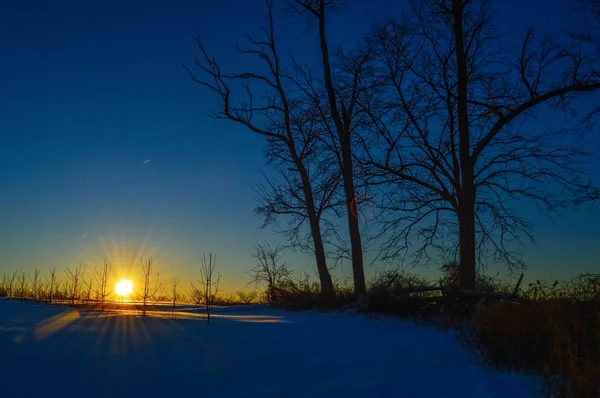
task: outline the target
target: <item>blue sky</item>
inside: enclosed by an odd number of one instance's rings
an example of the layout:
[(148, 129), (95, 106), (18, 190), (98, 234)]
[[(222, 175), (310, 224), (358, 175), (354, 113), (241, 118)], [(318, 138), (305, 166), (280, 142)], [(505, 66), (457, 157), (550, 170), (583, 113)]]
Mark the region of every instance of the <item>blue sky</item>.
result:
[[(262, 0), (184, 1), (69, 1), (7, 0), (0, 5), (0, 41), (3, 55), (0, 70), (3, 82), (0, 98), (0, 274), (17, 269), (64, 267), (81, 261), (91, 267), (106, 255), (114, 259), (117, 274), (135, 278), (139, 256), (154, 255), (165, 276), (177, 275), (185, 279), (195, 278), (201, 252), (216, 252), (224, 279), (232, 289), (248, 280), (243, 272), (253, 265), (248, 251), (257, 239), (272, 238), (272, 233), (257, 230), (261, 222), (253, 216), (254, 194), (251, 185), (260, 182), (264, 164), (261, 139), (240, 127), (207, 117), (216, 98), (190, 81), (180, 64), (191, 63), (197, 52), (189, 33), (198, 30), (210, 52), (224, 63), (236, 67), (241, 61), (232, 53), (243, 32), (256, 32), (264, 12)], [(584, 214), (566, 213), (556, 225), (532, 213), (531, 218), (538, 227), (538, 246), (524, 250), (533, 275), (560, 276), (599, 269), (600, 213), (597, 209)], [(378, 0), (349, 0), (346, 12), (335, 18), (331, 27), (331, 43), (347, 44), (366, 30), (371, 19), (401, 10), (403, 2)], [(524, 1), (503, 1), (498, 20), (511, 22), (502, 29), (524, 30), (529, 23), (546, 29), (564, 20), (566, 2), (534, 0)], [(313, 36), (296, 37), (303, 29), (302, 23), (288, 16), (280, 36), (297, 58), (315, 61)], [(312, 269), (312, 259), (295, 253), (289, 260), (298, 268)]]

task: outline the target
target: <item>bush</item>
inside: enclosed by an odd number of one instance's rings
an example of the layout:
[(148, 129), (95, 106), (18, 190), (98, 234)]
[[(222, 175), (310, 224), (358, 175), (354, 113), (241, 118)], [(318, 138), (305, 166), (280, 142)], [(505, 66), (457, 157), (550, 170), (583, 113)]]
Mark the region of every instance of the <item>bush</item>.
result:
[(242, 291), (237, 291), (236, 294), (240, 302), (244, 304), (250, 304), (256, 301), (259, 297), (259, 292), (255, 291), (246, 292)]
[(552, 286), (540, 281), (530, 285), (518, 302), (497, 302), (487, 306), (476, 306), (472, 321), (458, 328), (459, 338), (464, 345), (478, 352), (491, 364), (503, 370), (531, 372), (543, 374), (548, 396), (576, 398), (600, 397), (600, 300), (598, 300), (598, 276), (580, 276), (562, 286), (557, 281)]
[(213, 305), (218, 306), (228, 306), (241, 304), (241, 303), (235, 295), (231, 294), (218, 294), (214, 296), (213, 295), (212, 303)]
[(397, 270), (388, 270), (380, 273), (373, 278), (369, 283), (368, 294), (359, 301), (359, 311), (364, 312), (373, 312), (396, 315), (396, 316), (412, 318), (427, 315), (439, 315), (441, 302), (438, 300), (440, 296), (440, 291), (431, 291), (407, 293), (407, 290), (416, 287), (433, 287), (434, 284), (421, 277)]
[[(506, 281), (501, 281), (498, 274), (492, 277), (486, 274), (480, 269), (476, 276), (475, 286), (476, 290), (490, 292), (504, 292), (511, 291), (515, 284), (511, 285)], [(450, 262), (443, 265), (440, 269), (442, 273), (442, 277), (441, 281), (444, 286), (457, 286), (459, 283), (459, 262)]]
[(355, 295), (352, 287), (336, 283), (334, 286), (334, 296), (325, 296), (321, 294), (319, 283), (310, 279), (310, 275), (304, 274), (303, 277), (299, 277), (295, 281), (290, 279), (283, 282), (275, 289), (278, 293), (271, 303), (273, 306), (295, 311), (316, 309), (319, 310), (337, 310), (355, 301)]

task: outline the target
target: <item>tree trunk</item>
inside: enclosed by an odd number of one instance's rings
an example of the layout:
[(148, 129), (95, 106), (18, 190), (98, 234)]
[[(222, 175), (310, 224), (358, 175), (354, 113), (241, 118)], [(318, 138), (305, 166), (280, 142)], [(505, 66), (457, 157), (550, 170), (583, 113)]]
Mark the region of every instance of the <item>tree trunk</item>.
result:
[[(344, 115), (340, 114), (340, 109), (338, 108), (336, 92), (333, 84), (327, 43), (325, 29), (325, 0), (320, 0), (319, 5), (319, 37), (324, 76), (324, 80), (327, 92), (329, 105), (339, 141), (340, 140), (343, 181), (351, 247), (353, 276), (354, 280), (355, 294), (360, 295), (366, 293), (366, 287), (364, 273), (363, 262), (362, 245), (358, 220), (357, 205), (355, 195), (354, 179), (352, 159), (350, 120)], [(346, 113), (342, 105), (341, 113)]]
[(327, 264), (322, 236), (320, 228), (320, 221), (315, 206), (312, 188), (307, 171), (302, 162), (297, 155), (295, 148), (290, 140), (287, 145), (290, 145), (290, 153), (294, 159), (300, 175), (302, 182), (310, 228), (314, 247), (315, 256), (320, 282), (322, 295), (330, 297), (334, 294), (334, 290), (331, 276), (328, 269)]
[(345, 137), (346, 143), (342, 143), (343, 175), (343, 179), (346, 202), (348, 223), (351, 247), (353, 276), (355, 293), (359, 295), (366, 293), (366, 287), (363, 263), (362, 245), (358, 219), (358, 211), (355, 193), (353, 174), (353, 167), (350, 148), (349, 137)]
[(459, 205), (459, 246), (460, 254), (459, 285), (461, 289), (471, 289), (475, 287), (476, 264), (475, 233), (475, 200), (476, 194), (474, 182), (474, 166), (470, 151), (470, 137), (468, 113), (468, 86), (467, 56), (464, 45), (463, 18), (463, 7), (462, 0), (452, 0), (453, 29), (454, 33), (458, 80), (457, 99), (459, 144), (459, 158), (461, 170), (461, 186), (458, 193)]
[(333, 296), (334, 290), (332, 280), (327, 265), (323, 241), (322, 239), (319, 222), (314, 215), (310, 220), (311, 229), (311, 233), (313, 241), (316, 261), (321, 285), (321, 292), (324, 296), (329, 297)]
[(463, 203), (460, 204), (459, 225), (459, 246), (460, 256), (459, 279), (459, 287), (462, 289), (474, 289), (476, 280), (476, 251), (475, 228), (475, 213), (473, 205), (468, 203), (468, 199)]

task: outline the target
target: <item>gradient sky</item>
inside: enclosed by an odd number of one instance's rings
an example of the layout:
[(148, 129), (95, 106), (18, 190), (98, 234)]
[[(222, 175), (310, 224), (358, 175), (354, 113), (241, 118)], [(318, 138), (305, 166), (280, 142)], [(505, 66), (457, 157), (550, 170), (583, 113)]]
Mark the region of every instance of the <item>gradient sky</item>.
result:
[[(192, 83), (180, 64), (190, 64), (198, 52), (188, 33), (198, 30), (208, 48), (225, 65), (238, 66), (239, 60), (234, 54), (235, 44), (244, 32), (256, 32), (264, 13), (263, 0), (181, 1), (80, 1), (4, 0), (0, 6), (0, 77), (0, 274), (14, 270), (56, 267), (60, 269), (83, 261), (90, 269), (106, 255), (113, 260), (116, 273), (136, 280), (140, 255), (154, 257), (163, 277), (176, 275), (188, 280), (196, 276), (202, 251), (217, 253), (220, 271), (228, 291), (244, 285), (248, 279), (244, 272), (254, 264), (248, 253), (256, 239), (273, 239), (272, 233), (257, 230), (261, 222), (253, 216), (254, 194), (251, 186), (261, 181), (261, 170), (265, 169), (261, 139), (240, 127), (207, 117), (215, 98), (199, 86)], [(538, 245), (524, 250), (530, 275), (550, 278), (600, 270), (600, 209), (582, 213), (566, 212), (556, 225), (533, 213), (530, 218), (537, 226)], [(530, 23), (544, 29), (562, 22), (568, 8), (564, 1), (514, 0), (498, 2), (501, 28), (522, 32)], [(401, 10), (404, 4), (397, 0), (348, 0), (348, 9), (331, 23), (332, 44), (349, 43), (365, 31), (371, 19)], [(291, 44), (285, 51), (310, 62), (316, 61), (312, 35), (291, 41), (304, 30), (302, 22), (288, 16), (280, 36)], [(296, 268), (313, 269), (311, 258), (295, 253), (288, 258)]]

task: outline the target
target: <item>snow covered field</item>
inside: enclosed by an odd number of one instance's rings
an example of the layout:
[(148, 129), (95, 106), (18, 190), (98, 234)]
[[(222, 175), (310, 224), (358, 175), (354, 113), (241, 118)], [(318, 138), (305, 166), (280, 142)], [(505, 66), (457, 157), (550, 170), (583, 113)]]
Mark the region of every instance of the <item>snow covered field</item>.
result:
[(183, 318), (175, 319), (80, 312), (64, 307), (0, 299), (0, 397), (177, 397), (181, 396), (248, 397), (453, 397), (459, 398), (530, 397), (531, 381), (522, 376), (501, 374), (484, 368), (464, 350), (451, 334), (430, 328), (392, 320), (375, 320), (360, 316), (311, 312), (289, 313), (258, 306), (217, 308), (211, 325), (207, 326), (197, 308), (182, 308)]

